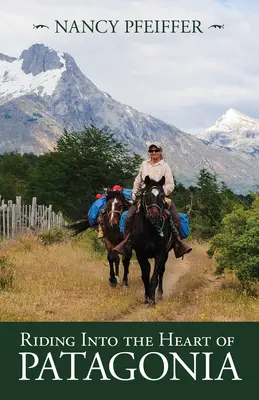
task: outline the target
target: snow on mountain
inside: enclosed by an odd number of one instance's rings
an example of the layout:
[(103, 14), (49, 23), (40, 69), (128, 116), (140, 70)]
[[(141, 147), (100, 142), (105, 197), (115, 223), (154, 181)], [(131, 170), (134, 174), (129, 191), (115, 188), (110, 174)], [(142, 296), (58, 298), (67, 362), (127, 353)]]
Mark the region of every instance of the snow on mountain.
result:
[[(207, 145), (210, 136), (206, 135), (202, 140), (156, 118), (138, 111), (113, 99), (109, 94), (98, 89), (81, 71), (76, 64), (75, 60), (67, 53), (61, 53), (41, 44), (36, 44), (23, 51), (18, 59), (0, 54), (0, 153), (7, 151), (32, 152), (39, 154), (52, 149), (61, 133), (63, 128), (72, 131), (80, 130), (93, 123), (100, 128), (107, 126), (119, 140), (125, 143), (135, 152), (147, 158), (147, 143), (153, 141), (160, 141), (163, 146), (165, 158), (170, 164), (177, 179), (186, 185), (194, 184), (201, 168), (205, 167), (217, 174), (220, 180), (224, 180), (228, 186), (237, 192), (245, 193), (259, 183), (259, 161), (250, 155), (234, 149), (229, 150), (221, 147), (213, 148), (214, 144)], [(240, 132), (245, 117), (231, 111), (219, 124), (220, 129), (216, 134), (228, 136), (231, 132), (232, 126), (237, 124)]]
[(259, 158), (259, 120), (250, 117), (234, 109), (230, 109), (218, 119), (214, 125), (203, 132), (195, 136), (214, 145), (236, 150), (251, 154)]
[[(1, 60), (0, 57), (0, 104), (3, 104), (9, 101), (22, 96), (31, 94), (33, 93), (40, 96), (52, 95), (62, 75), (66, 68), (65, 65), (65, 61), (62, 53), (55, 52), (60, 62), (61, 68), (43, 70), (38, 73), (33, 73), (33, 71), (26, 72), (26, 66), (28, 65), (27, 58), (27, 53), (23, 52), (20, 58), (9, 61), (11, 59), (6, 57)], [(49, 49), (51, 53), (55, 51)]]

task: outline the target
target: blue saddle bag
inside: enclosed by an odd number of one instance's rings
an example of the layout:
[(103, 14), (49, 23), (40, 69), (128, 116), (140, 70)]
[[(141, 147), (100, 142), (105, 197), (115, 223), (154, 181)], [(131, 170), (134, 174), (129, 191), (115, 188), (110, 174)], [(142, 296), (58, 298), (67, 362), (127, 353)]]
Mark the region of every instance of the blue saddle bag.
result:
[(189, 216), (188, 215), (183, 213), (179, 213), (179, 214), (181, 221), (181, 238), (184, 239), (185, 239), (189, 236), (190, 232)]

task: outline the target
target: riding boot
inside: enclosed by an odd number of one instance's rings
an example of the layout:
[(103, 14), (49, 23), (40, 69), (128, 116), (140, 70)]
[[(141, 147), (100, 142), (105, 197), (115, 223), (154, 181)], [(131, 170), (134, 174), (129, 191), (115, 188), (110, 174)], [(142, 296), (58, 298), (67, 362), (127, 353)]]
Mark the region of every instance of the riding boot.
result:
[(118, 253), (123, 255), (125, 250), (126, 245), (127, 243), (127, 247), (130, 243), (130, 239), (129, 241), (131, 235), (132, 225), (133, 224), (131, 220), (130, 221), (126, 219), (124, 231), (124, 240), (121, 241), (118, 245), (114, 247), (113, 251), (118, 252)]
[(174, 250), (175, 256), (176, 258), (180, 258), (184, 256), (186, 254), (190, 253), (192, 251), (192, 247), (189, 246), (181, 240), (181, 239), (178, 235), (176, 242), (175, 240)]
[(182, 257), (186, 254), (190, 253), (192, 250), (192, 248), (183, 242), (179, 234), (180, 227), (177, 228), (173, 220), (172, 216), (170, 216), (169, 220), (171, 225), (172, 233), (175, 239), (174, 248), (175, 257), (177, 258), (181, 258)]
[(127, 235), (122, 242), (121, 242), (116, 246), (113, 248), (113, 252), (114, 251), (118, 253), (123, 255), (125, 250), (126, 244), (128, 244), (128, 241), (130, 237), (130, 233), (127, 234)]

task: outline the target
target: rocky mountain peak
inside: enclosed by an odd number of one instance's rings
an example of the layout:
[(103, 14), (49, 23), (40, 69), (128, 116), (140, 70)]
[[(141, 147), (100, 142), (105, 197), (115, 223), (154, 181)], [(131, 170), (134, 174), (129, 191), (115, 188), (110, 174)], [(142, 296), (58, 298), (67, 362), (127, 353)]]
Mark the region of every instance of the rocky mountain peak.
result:
[(34, 76), (43, 72), (56, 69), (60, 69), (64, 67), (64, 61), (63, 64), (58, 52), (48, 47), (43, 44), (34, 44), (28, 49), (23, 51), (20, 56), (19, 60), (23, 60), (22, 65), (22, 69), (25, 74), (30, 74), (30, 73)]
[(229, 125), (233, 125), (233, 124), (245, 122), (250, 123), (255, 121), (258, 125), (258, 121), (250, 117), (239, 111), (232, 108), (230, 108), (218, 119), (215, 125), (218, 126), (222, 124)]
[(16, 59), (15, 57), (11, 57), (6, 55), (2, 53), (0, 53), (0, 61), (6, 61), (10, 63), (16, 60)]
[(250, 117), (245, 114), (234, 109), (229, 109), (216, 121), (215, 125), (196, 135), (199, 138), (207, 142), (217, 146), (226, 147), (229, 149), (234, 149), (254, 156), (258, 158), (259, 152), (259, 120)]

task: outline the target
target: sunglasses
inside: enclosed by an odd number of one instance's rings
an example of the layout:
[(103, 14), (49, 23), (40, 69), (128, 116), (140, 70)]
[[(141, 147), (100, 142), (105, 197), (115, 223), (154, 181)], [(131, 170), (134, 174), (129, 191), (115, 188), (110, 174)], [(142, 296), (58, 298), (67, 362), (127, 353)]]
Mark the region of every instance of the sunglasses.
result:
[(157, 149), (153, 150), (149, 150), (149, 153), (156, 153), (160, 152), (160, 149)]

